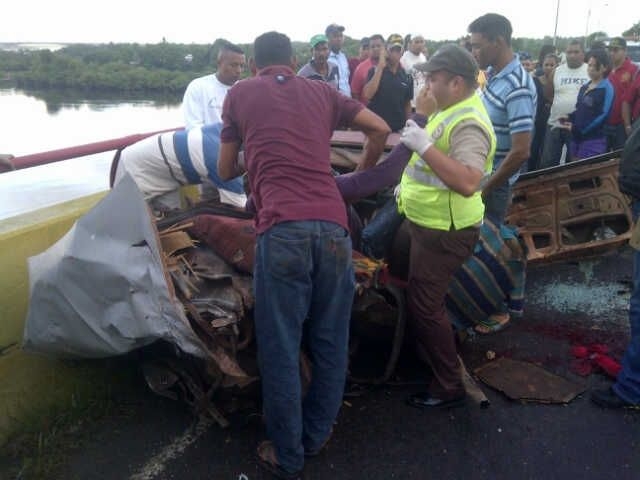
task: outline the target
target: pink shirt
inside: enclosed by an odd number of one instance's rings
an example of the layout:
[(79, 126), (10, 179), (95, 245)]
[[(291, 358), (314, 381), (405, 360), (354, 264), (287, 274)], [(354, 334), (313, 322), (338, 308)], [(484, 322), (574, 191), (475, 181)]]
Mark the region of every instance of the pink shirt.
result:
[(342, 124), (350, 124), (363, 107), (360, 103), (339, 93), (327, 84), (298, 76), (287, 66), (273, 66), (260, 70), (258, 76), (240, 81), (229, 90), (223, 105), (221, 143), (243, 142), (249, 181), (257, 212), (256, 231), (261, 233), (278, 223), (288, 221), (319, 220), (334, 222), (348, 229), (345, 205), (337, 188), (330, 166), (330, 139), (335, 128)]
[(362, 91), (368, 80), (368, 73), (371, 67), (377, 65), (377, 61), (375, 64), (370, 58), (367, 58), (358, 65), (352, 77), (351, 84), (351, 90), (353, 98), (362, 101), (361, 94), (362, 96)]

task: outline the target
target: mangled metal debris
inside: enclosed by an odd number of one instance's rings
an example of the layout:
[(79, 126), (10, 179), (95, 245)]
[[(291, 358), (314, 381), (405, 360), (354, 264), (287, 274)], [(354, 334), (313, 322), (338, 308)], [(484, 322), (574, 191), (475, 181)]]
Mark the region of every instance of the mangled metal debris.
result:
[(619, 164), (618, 154), (616, 152), (522, 175), (514, 186), (512, 203), (507, 216), (507, 222), (517, 227), (526, 244), (528, 252), (528, 261), (532, 264), (587, 258), (617, 249), (626, 243), (631, 236), (632, 220), (629, 198), (620, 191), (617, 184)]
[(586, 390), (586, 386), (580, 385), (552, 373), (532, 363), (515, 360), (505, 357), (501, 357), (474, 370), (475, 374), (486, 384), (504, 393), (508, 397), (514, 400), (519, 400), (527, 402), (548, 403), (567, 403)]

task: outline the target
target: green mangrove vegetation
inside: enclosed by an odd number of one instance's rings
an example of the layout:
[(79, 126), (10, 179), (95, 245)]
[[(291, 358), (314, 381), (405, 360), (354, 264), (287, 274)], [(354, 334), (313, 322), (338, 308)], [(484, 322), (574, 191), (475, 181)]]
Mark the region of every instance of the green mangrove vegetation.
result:
[[(176, 44), (163, 41), (156, 44), (117, 43), (101, 44), (71, 44), (57, 51), (41, 50), (0, 51), (0, 80), (27, 90), (68, 89), (87, 92), (135, 94), (145, 93), (180, 95), (192, 79), (215, 71), (218, 48), (222, 38), (211, 44)], [(513, 38), (514, 51), (527, 51), (536, 59), (541, 45), (553, 43), (553, 39), (547, 36), (541, 39)], [(306, 63), (310, 56), (310, 46), (305, 42), (292, 42), (299, 65)], [(345, 37), (344, 49), (348, 56), (358, 55), (359, 39)], [(583, 39), (587, 47), (595, 39), (606, 36), (605, 32), (596, 32)], [(431, 53), (446, 42), (427, 41), (427, 47)], [(569, 38), (558, 38), (556, 44), (561, 52), (568, 42)], [(241, 45), (249, 59), (252, 53), (250, 44)], [(640, 23), (636, 23), (627, 33), (636, 33)]]

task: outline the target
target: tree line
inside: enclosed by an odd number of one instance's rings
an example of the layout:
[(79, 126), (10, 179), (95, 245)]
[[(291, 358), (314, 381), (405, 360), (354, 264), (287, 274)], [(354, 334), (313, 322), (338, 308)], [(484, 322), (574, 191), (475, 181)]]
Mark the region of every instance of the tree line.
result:
[[(157, 44), (116, 43), (102, 44), (73, 44), (56, 51), (44, 50), (34, 51), (24, 50), (16, 52), (0, 51), (0, 77), (13, 82), (17, 87), (27, 89), (55, 89), (70, 88), (91, 92), (115, 92), (138, 93), (148, 92), (174, 94), (181, 94), (192, 79), (216, 71), (216, 57), (221, 39), (210, 45), (169, 43), (164, 40)], [(553, 39), (547, 36), (541, 39), (514, 38), (512, 44), (515, 51), (528, 51), (535, 60), (542, 45), (553, 43)], [(292, 42), (299, 65), (307, 63), (312, 51), (306, 42)], [(359, 39), (345, 37), (344, 51), (349, 56), (356, 56), (359, 48)], [(607, 35), (603, 32), (596, 32), (583, 39), (587, 45), (595, 39)], [(436, 42), (427, 40), (427, 47), (431, 53), (447, 41)], [(568, 43), (570, 38), (559, 38), (556, 45), (561, 52)], [(240, 45), (249, 59), (252, 54), (252, 44)], [(640, 22), (624, 33), (631, 34), (640, 32)]]

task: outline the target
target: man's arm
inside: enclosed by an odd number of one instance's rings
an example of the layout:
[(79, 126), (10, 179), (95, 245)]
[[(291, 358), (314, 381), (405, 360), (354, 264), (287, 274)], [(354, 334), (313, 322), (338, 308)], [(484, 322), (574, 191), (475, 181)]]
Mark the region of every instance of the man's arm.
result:
[(448, 188), (464, 196), (469, 197), (478, 191), (480, 183), (484, 175), (483, 168), (490, 150), (491, 142), (489, 135), (480, 125), (470, 124), (454, 128), (451, 137), (452, 148), (449, 152), (445, 153), (435, 147), (428, 133), (410, 120), (402, 133), (401, 142), (417, 153), (429, 166), (437, 176)]
[(363, 86), (366, 79), (367, 74), (364, 70), (364, 63), (360, 63), (353, 74), (351, 79), (350, 86), (352, 93), (352, 97), (358, 101), (362, 101), (361, 95)]
[(364, 86), (362, 91), (361, 98), (365, 103), (370, 101), (377, 92), (384, 69), (386, 65), (386, 57), (384, 47), (381, 51), (379, 60), (374, 70), (373, 76), (370, 78)]
[(361, 130), (367, 137), (364, 144), (364, 150), (362, 158), (356, 170), (363, 170), (374, 166), (383, 153), (387, 136), (391, 132), (389, 127), (383, 119), (367, 108), (363, 108), (354, 118), (351, 125)]
[(511, 149), (496, 171), (492, 174), (483, 190), (483, 195), (506, 182), (512, 175), (516, 173), (527, 160), (530, 155), (531, 131), (514, 133), (511, 136)]
[[(361, 168), (354, 172), (336, 177), (336, 183), (346, 201), (354, 201), (398, 182), (413, 152), (403, 144), (399, 143), (395, 146), (386, 159), (368, 170)], [(430, 94), (428, 86), (424, 86), (416, 98), (416, 111), (412, 118), (420, 128), (424, 129), (427, 123), (427, 119), (438, 109), (435, 99)]]
[[(356, 171), (336, 176), (335, 179), (339, 190), (345, 201), (350, 202), (354, 202), (360, 199), (373, 194), (384, 188), (397, 184), (413, 152), (401, 143), (398, 143), (389, 154), (385, 160), (366, 170)], [(419, 113), (414, 113), (411, 118), (423, 129), (427, 123), (427, 117)]]
[(404, 108), (405, 106), (405, 120), (411, 119), (412, 109), (412, 105), (411, 103), (414, 98), (414, 91), (414, 80), (413, 75), (407, 74), (406, 78), (408, 83), (406, 94), (405, 103)]
[(623, 100), (621, 113), (625, 130), (625, 133), (629, 136), (631, 132), (631, 108), (630, 104), (627, 100)]
[(411, 101), (409, 100), (407, 100), (405, 104), (405, 120), (408, 120), (410, 117), (411, 119), (412, 110)]
[(222, 180), (226, 181), (241, 175), (245, 172), (244, 163), (240, 161), (240, 149), (239, 151), (240, 144), (237, 142), (231, 142), (229, 143), (221, 143), (219, 149), (217, 169), (218, 175)]
[(635, 81), (627, 89), (623, 98), (621, 114), (626, 135), (628, 136), (631, 134), (632, 118), (632, 108), (640, 95), (640, 73), (638, 73)]

